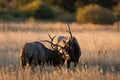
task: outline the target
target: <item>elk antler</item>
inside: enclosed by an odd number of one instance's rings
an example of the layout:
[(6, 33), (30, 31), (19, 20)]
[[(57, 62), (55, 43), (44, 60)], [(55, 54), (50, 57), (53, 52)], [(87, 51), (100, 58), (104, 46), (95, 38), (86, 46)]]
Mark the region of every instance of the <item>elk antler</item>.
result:
[(52, 37), (51, 37), (49, 33), (48, 35), (51, 40), (52, 41), (45, 40), (41, 40), (39, 41), (46, 42), (47, 42), (51, 44), (52, 49), (54, 49), (55, 51), (56, 48), (53, 47), (57, 47), (58, 50), (58, 47), (62, 48), (61, 49), (65, 48), (57, 44), (54, 44), (53, 41), (56, 36)]
[(54, 47), (53, 41), (56, 36), (55, 36), (52, 38), (49, 33), (48, 35), (51, 40), (50, 44), (51, 44), (52, 49), (56, 49)]
[(72, 34), (71, 31), (70, 26), (71, 25), (67, 24), (68, 27), (68, 31), (66, 31), (70, 34), (70, 38), (72, 38)]

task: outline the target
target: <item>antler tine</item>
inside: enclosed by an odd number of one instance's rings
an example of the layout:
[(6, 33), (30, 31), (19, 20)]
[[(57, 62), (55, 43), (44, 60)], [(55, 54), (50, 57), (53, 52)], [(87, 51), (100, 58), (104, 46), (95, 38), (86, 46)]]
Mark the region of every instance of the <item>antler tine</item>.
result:
[(48, 34), (49, 38), (51, 39), (53, 38), (49, 35), (51, 34)]
[(53, 46), (54, 46), (53, 41), (56, 36), (52, 37), (51, 37), (49, 33), (48, 35), (51, 40), (51, 41), (52, 42), (48, 41), (51, 45), (52, 48), (55, 49)]
[(46, 42), (51, 43), (50, 41), (46, 40), (39, 40), (42, 42)]
[(56, 36), (55, 36), (52, 38), (49, 33), (48, 35), (51, 40), (52, 41), (48, 43), (51, 43), (51, 47), (54, 49), (56, 49), (52, 46), (56, 46), (58, 50), (58, 47), (62, 48), (61, 49), (65, 48), (60, 45), (56, 44), (53, 43), (53, 41)]
[(45, 40), (41, 40), (39, 41), (46, 42), (50, 43), (52, 48), (55, 50), (56, 49), (52, 46), (59, 46), (61, 48), (65, 48), (57, 44), (54, 44), (53, 41), (56, 36), (52, 37), (51, 37), (49, 33), (48, 35), (51, 40), (52, 41)]
[(53, 39), (50, 35), (49, 33), (48, 35), (51, 40), (52, 43), (53, 41), (56, 36), (53, 37)]
[(72, 34), (71, 31), (70, 26), (71, 25), (67, 24), (69, 30), (67, 31), (70, 35), (71, 39), (72, 38)]

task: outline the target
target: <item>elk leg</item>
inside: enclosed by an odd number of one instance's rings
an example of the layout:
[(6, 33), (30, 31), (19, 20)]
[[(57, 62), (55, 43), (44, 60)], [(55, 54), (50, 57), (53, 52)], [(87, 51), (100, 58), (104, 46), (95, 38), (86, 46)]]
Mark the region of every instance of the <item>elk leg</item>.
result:
[(70, 67), (70, 61), (67, 61), (67, 68), (69, 71)]
[(24, 69), (25, 69), (26, 64), (27, 62), (26, 63), (26, 58), (22, 57), (21, 56), (20, 64), (23, 70)]
[(78, 61), (74, 62), (74, 71), (77, 71), (78, 67)]
[(38, 65), (39, 64), (40, 71), (42, 72), (43, 69), (45, 72), (45, 62), (43, 61), (44, 62), (39, 61)]
[(22, 70), (23, 69), (25, 69), (26, 63), (25, 61), (21, 61)]
[(32, 57), (31, 64), (31, 69), (34, 73), (34, 69), (36, 65), (37, 67), (38, 62), (35, 56), (33, 59)]
[(32, 58), (33, 57), (29, 58), (29, 65), (32, 65)]
[(60, 71), (62, 72), (62, 68), (60, 64), (59, 66), (58, 66)]
[(67, 64), (67, 70), (69, 74), (70, 72), (70, 61), (68, 59)]

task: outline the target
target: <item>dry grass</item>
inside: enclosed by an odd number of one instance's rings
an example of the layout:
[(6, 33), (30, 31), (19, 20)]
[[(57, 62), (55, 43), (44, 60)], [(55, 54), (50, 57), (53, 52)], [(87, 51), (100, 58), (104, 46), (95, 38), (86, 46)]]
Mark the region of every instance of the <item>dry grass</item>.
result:
[(68, 73), (66, 70), (62, 70), (64, 71), (62, 72), (55, 70), (51, 72), (46, 71), (42, 72), (38, 71), (34, 72), (34, 73), (29, 70), (29, 69), (24, 71), (23, 73), (23, 71), (19, 69), (14, 69), (16, 70), (5, 68), (7, 69), (1, 69), (0, 72), (1, 73), (0, 76), (0, 80), (118, 80), (120, 79), (120, 75), (119, 74), (115, 74), (107, 72), (108, 73), (104, 74), (99, 70), (97, 68), (91, 69), (87, 69), (83, 68), (77, 72), (76, 73), (71, 71), (71, 72)]
[[(47, 31), (51, 30), (52, 31), (56, 30), (57, 31), (66, 30), (66, 25), (65, 23), (57, 22), (12, 22), (6, 23), (0, 22), (0, 31), (15, 31), (13, 32), (18, 31), (24, 31), (22, 32), (31, 31), (38, 32), (43, 31)], [(112, 25), (95, 25), (90, 23), (86, 24), (81, 24), (81, 25), (77, 23), (71, 23), (73, 28), (71, 29), (74, 31), (79, 31), (77, 32), (82, 31), (118, 31), (118, 27), (119, 25), (120, 24), (116, 23)], [(120, 27), (119, 28), (120, 30)]]
[[(64, 65), (63, 70), (62, 72), (54, 69), (54, 68), (50, 66), (46, 66), (46, 69), (42, 71), (42, 72), (38, 70), (33, 73), (28, 69), (27, 69), (24, 71), (22, 71), (19, 67), (19, 55), (20, 49), (26, 42), (30, 42), (35, 41), (41, 39), (48, 39), (48, 33), (52, 35), (57, 35), (57, 36), (61, 35), (65, 35), (65, 36), (69, 35), (63, 30), (67, 30), (62, 27), (61, 26), (60, 28), (58, 23), (57, 23), (53, 25), (58, 27), (54, 29), (52, 28), (54, 27), (50, 28), (46, 26), (52, 26), (52, 23), (44, 24), (46, 23), (42, 23), (38, 25), (46, 25), (45, 29), (43, 27), (39, 28), (35, 30), (32, 28), (35, 26), (29, 24), (25, 24), (23, 28), (23, 23), (21, 28), (16, 28), (18, 27), (17, 24), (13, 24), (14, 28), (10, 28), (13, 30), (9, 30), (6, 32), (0, 32), (0, 80), (120, 80), (120, 34), (119, 32), (111, 31), (113, 32), (109, 31), (105, 32), (106, 31), (95, 31), (91, 32), (87, 31), (83, 31), (79, 32), (80, 31), (76, 30), (76, 27), (72, 27), (73, 33), (73, 35), (77, 38), (82, 50), (82, 55), (79, 61), (79, 67), (78, 72), (74, 73), (75, 72), (71, 71), (68, 73), (66, 69), (66, 64)], [(49, 44), (44, 44), (48, 47), (49, 47)], [(74, 26), (79, 24), (72, 24)], [(25, 25), (31, 26), (26, 28), (27, 27)], [(66, 26), (65, 24), (63, 25), (62, 23), (62, 26)], [(14, 30), (15, 32), (11, 31)], [(0, 26), (1, 28), (3, 27), (1, 26)], [(41, 30), (37, 30), (40, 29), (42, 29)], [(43, 31), (42, 31), (43, 29), (45, 30)]]

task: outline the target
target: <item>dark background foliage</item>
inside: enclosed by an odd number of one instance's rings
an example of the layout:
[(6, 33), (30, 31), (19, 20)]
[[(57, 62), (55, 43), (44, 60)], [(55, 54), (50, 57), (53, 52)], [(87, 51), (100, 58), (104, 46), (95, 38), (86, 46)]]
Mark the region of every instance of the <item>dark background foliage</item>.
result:
[[(78, 23), (84, 22), (85, 19), (87, 20), (86, 18), (86, 16), (90, 16), (87, 18), (89, 18), (88, 20), (89, 21), (85, 21), (86, 23), (89, 22), (97, 24), (110, 24), (120, 20), (120, 1), (118, 0), (0, 0), (0, 18), (2, 21), (3, 17), (7, 18), (7, 20), (11, 20), (22, 19), (26, 20), (32, 17), (36, 20), (47, 20), (60, 21), (71, 22), (75, 21), (80, 22)], [(101, 11), (100, 13), (102, 13), (100, 16), (99, 11), (101, 10), (94, 10), (94, 6), (92, 9), (88, 8), (88, 12), (87, 9), (84, 15), (83, 20), (78, 17), (83, 15), (80, 10), (81, 9), (85, 9), (86, 7), (91, 7), (88, 5), (95, 5), (100, 6), (102, 10)], [(101, 16), (103, 15), (107, 16), (105, 15), (108, 14), (110, 15), (105, 18), (111, 18), (109, 19), (104, 19), (104, 17), (100, 18), (95, 18), (100, 20), (97, 20), (97, 22), (93, 22), (95, 17)], [(93, 17), (93, 14), (98, 16)], [(83, 13), (86, 10), (82, 10)], [(94, 13), (90, 13), (93, 11), (94, 11)], [(104, 11), (103, 13), (101, 12)], [(107, 21), (110, 20), (112, 21)]]

